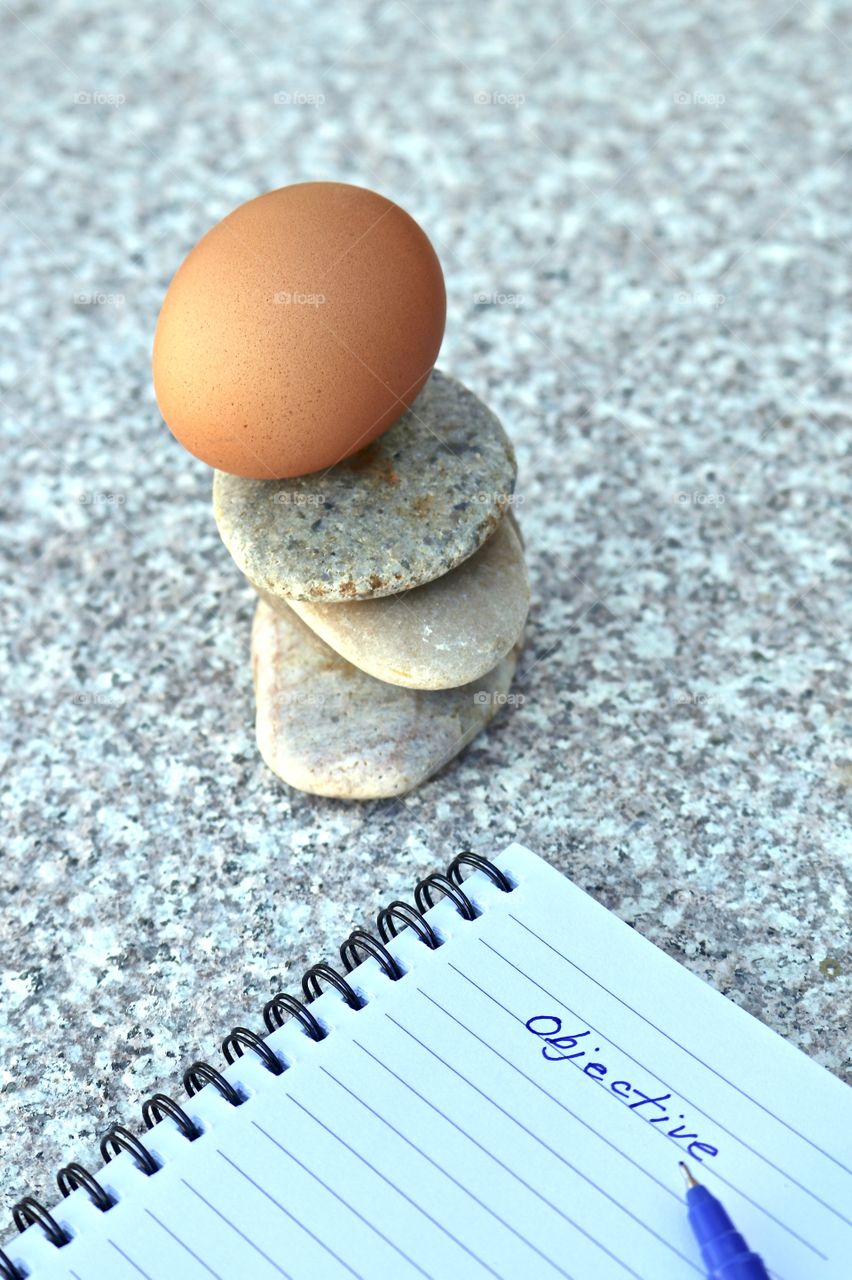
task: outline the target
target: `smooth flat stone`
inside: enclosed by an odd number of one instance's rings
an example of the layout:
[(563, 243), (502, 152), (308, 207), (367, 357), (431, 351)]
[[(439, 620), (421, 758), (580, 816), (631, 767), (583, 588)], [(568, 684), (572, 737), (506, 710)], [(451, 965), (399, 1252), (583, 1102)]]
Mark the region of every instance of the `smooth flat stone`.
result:
[(446, 573), (474, 553), (497, 527), (514, 489), (516, 465), (512, 446), (495, 415), (459, 382), (435, 370), (412, 407), (371, 446), (329, 470), (288, 480), (252, 480), (216, 471), (213, 489), (214, 513), (222, 540), (242, 571), (257, 589), (280, 598), (330, 602), (387, 596), (415, 588)]
[(530, 591), (522, 547), (510, 516), (506, 516), (482, 548), (441, 578), (397, 596), (330, 604), (293, 600), (286, 605), (267, 593), (262, 597), (275, 607), (293, 610), (318, 636), (352, 664), (379, 680), (414, 689), (446, 689), (469, 683), (492, 669), (521, 638), (529, 607)]
[(259, 599), (252, 632), (252, 666), (256, 698), (256, 731), (259, 750), (268, 767), (288, 784), (311, 794), (350, 799), (372, 799), (404, 794), (426, 780), (462, 750), (505, 702), (516, 664), (519, 645), (490, 672), (470, 684), (449, 690), (414, 691), (379, 681), (347, 662), (315, 635), (292, 611), (278, 611)]

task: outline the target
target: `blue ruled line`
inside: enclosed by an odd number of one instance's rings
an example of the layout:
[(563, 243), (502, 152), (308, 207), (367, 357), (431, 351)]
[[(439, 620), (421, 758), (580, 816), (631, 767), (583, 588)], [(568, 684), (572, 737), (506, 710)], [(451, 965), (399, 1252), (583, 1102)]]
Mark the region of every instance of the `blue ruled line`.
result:
[(147, 1280), (152, 1280), (152, 1277), (137, 1263), (111, 1238), (107, 1238), (107, 1243), (111, 1245), (119, 1255), (141, 1275)]
[(497, 1272), (460, 1240), (442, 1223), (434, 1217), (390, 1178), (384, 1174), (363, 1155), (343, 1139), (338, 1133), (323, 1122), (293, 1095), (288, 1094), (289, 1099), (354, 1156), (359, 1160), (387, 1185), (399, 1194), (406, 1202), (482, 1267), (498, 1280), (504, 1280)]
[(217, 1280), (224, 1280), (224, 1278), (207, 1263), (184, 1241), (171, 1229), (154, 1214), (147, 1206), (145, 1210), (149, 1217), (195, 1260), (201, 1266), (211, 1275)]
[(345, 1206), (348, 1210), (411, 1266), (428, 1280), (435, 1280), (430, 1274), (348, 1201), (274, 1137), (256, 1121), (252, 1120), (253, 1126), (277, 1148), (292, 1160), (341, 1204)]
[(248, 1182), (260, 1192), (291, 1221), (303, 1231), (346, 1270), (358, 1280), (366, 1280), (352, 1266), (343, 1259), (324, 1241), (312, 1231), (295, 1215), (289, 1210), (266, 1189), (220, 1149), (216, 1152)]
[[(824, 1261), (828, 1261), (828, 1257), (818, 1248), (800, 1235), (716, 1170), (712, 1169), (714, 1176), (735, 1192)], [(542, 1093), (563, 1109), (573, 1115), (569, 1108), (559, 1098), (552, 1094), (509, 1059), (500, 1054), (497, 1050), (427, 995), (428, 999), (456, 1022), (466, 1031)], [(523, 1019), (505, 1006), (492, 995), (460, 971), (455, 970), (467, 981), (522, 1026), (526, 1026)], [(673, 1141), (656, 1126), (648, 1125), (667, 1141)], [(617, 1095), (605, 1090), (606, 1094), (624, 1106)]]
[[(629, 1217), (633, 1217), (636, 1221), (653, 1235), (657, 1235), (655, 1231), (649, 1226), (630, 1211), (612, 1197), (601, 1188), (585, 1174), (562, 1155), (552, 1147), (548, 1146), (544, 1139), (539, 1137), (539, 1134), (532, 1132), (532, 1129), (527, 1129), (526, 1125), (509, 1111), (505, 1110), (505, 1107), (501, 1107), (499, 1102), (495, 1101), (491, 1094), (486, 1092), (475, 1084), (459, 1071), (449, 1064), (449, 1062), (424, 1041), (421, 1041), (412, 1031), (405, 1027), (389, 1014), (385, 1014), (385, 1018), (402, 1032), (413, 1039), (421, 1048), (425, 1048), (426, 1052), (431, 1054), (432, 1057), (440, 1062), (448, 1071), (452, 1071), (453, 1075), (457, 1075), (459, 1080), (463, 1080), (464, 1084), (468, 1084), (471, 1088), (493, 1106), (503, 1115), (520, 1129), (536, 1142), (541, 1146), (559, 1161), (569, 1169), (570, 1169), (588, 1183), (604, 1196), (609, 1199), (620, 1208), (623, 1208), (624, 1212), (628, 1213)], [(583, 1235), (585, 1235), (587, 1240), (594, 1244), (610, 1258), (631, 1275), (636, 1277), (636, 1280), (643, 1280), (642, 1276), (630, 1266), (628, 1262), (624, 1262), (623, 1258), (619, 1258), (617, 1253), (613, 1253), (604, 1243), (595, 1236), (590, 1234), (580, 1223), (568, 1217), (567, 1213), (563, 1213), (563, 1217)], [(417, 989), (421, 996), (425, 996), (427, 1000), (431, 1000), (434, 1005), (443, 1012), (447, 1011), (441, 1008), (437, 1001), (432, 1000), (432, 996), (426, 996), (426, 993), (420, 986)], [(658, 1238), (661, 1244), (664, 1244), (666, 1249), (672, 1249), (673, 1245), (671, 1244), (660, 1235)], [(683, 1261), (696, 1270), (695, 1263), (691, 1262), (689, 1258), (681, 1254)], [(459, 1027), (464, 1027), (464, 1023), (459, 1023)], [(453, 1021), (458, 1021), (458, 1019), (453, 1018)], [(677, 1249), (673, 1249), (676, 1254)], [(448, 1014), (452, 1018), (452, 1014)]]
[(274, 1268), (286, 1280), (292, 1280), (292, 1276), (287, 1272), (276, 1262), (248, 1235), (243, 1231), (219, 1209), (202, 1195), (200, 1191), (185, 1179), (181, 1177), (180, 1181), (220, 1219), (226, 1224)]
[[(365, 1107), (371, 1114), (384, 1123), (402, 1140), (449, 1180), (475, 1203), (568, 1280), (573, 1278), (525, 1236), (512, 1226), (497, 1212), (477, 1196), (467, 1187), (382, 1115), (367, 1104), (361, 1096), (351, 1090), (323, 1067), (322, 1069), (342, 1088)], [(353, 1043), (375, 1062), (382, 1067), (407, 1087), (424, 1102), (428, 1101), (411, 1086), (394, 1072), (383, 1062), (357, 1041), (353, 1039)], [(443, 1113), (434, 1108), (443, 1119), (451, 1123)], [(457, 1126), (453, 1126), (466, 1137), (470, 1137)]]
[(596, 979), (517, 917), (509, 911), (508, 916), (557, 955), (664, 1037), (729, 1086), (833, 1163), (846, 1173), (852, 1175), (852, 1170), (834, 1156), (760, 1102), (673, 1037)]
[[(753, 1147), (740, 1136), (732, 1131), (679, 1089), (667, 1082), (653, 1070), (566, 1003), (518, 965), (481, 937), (481, 944), (556, 1002), (559, 1006), (570, 1013), (607, 1040), (611, 1045), (659, 1082), (671, 1092), (681, 1098), (697, 1111), (711, 1121), (741, 1145), (847, 1225), (852, 1227), (852, 1220), (796, 1179), (793, 1175), (773, 1162), (769, 1157)], [(463, 977), (467, 976), (451, 965)]]

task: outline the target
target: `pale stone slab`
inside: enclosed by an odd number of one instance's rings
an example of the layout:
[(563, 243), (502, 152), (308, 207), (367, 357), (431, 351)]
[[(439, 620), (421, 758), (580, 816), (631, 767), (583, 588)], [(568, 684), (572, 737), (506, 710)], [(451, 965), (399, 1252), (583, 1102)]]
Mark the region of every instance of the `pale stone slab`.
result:
[(265, 592), (262, 597), (274, 607), (292, 608), (320, 638), (348, 661), (379, 680), (414, 689), (446, 689), (469, 683), (493, 668), (521, 638), (529, 607), (530, 589), (522, 548), (511, 517), (506, 517), (489, 540), (476, 553), (441, 578), (397, 596), (331, 604), (292, 600), (287, 605)]
[(443, 575), (474, 553), (495, 530), (512, 497), (517, 470), (512, 446), (494, 413), (457, 380), (435, 371), (411, 408), (372, 445), (327, 471), (285, 480), (254, 480), (216, 472), (213, 489), (214, 514), (221, 537), (237, 564), (256, 588), (281, 598), (331, 602), (387, 596), (408, 590)]
[(259, 599), (252, 632), (252, 665), (257, 707), (256, 728), (259, 751), (269, 768), (289, 785), (312, 794), (349, 799), (373, 799), (403, 794), (426, 780), (462, 750), (507, 701), (519, 645), (490, 672), (468, 685), (446, 690), (414, 691), (379, 681), (349, 663), (317, 637), (292, 611), (278, 611)]

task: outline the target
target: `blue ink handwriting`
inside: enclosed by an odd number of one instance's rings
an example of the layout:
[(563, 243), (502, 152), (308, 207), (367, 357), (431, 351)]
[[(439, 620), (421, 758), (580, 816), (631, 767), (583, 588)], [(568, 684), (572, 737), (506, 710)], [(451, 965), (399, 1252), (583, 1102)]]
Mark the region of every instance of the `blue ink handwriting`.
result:
[(536, 1015), (525, 1021), (526, 1028), (543, 1041), (542, 1055), (548, 1062), (568, 1061), (580, 1069), (583, 1074), (615, 1095), (631, 1110), (648, 1123), (659, 1127), (666, 1137), (682, 1145), (693, 1160), (699, 1163), (718, 1154), (718, 1148), (699, 1139), (699, 1134), (684, 1123), (685, 1113), (671, 1114), (675, 1106), (668, 1106), (674, 1096), (669, 1092), (656, 1095), (644, 1091), (627, 1080), (618, 1078), (609, 1067), (592, 1056), (601, 1053), (600, 1046), (590, 1047), (592, 1032), (586, 1028), (563, 1035), (563, 1021), (556, 1015)]

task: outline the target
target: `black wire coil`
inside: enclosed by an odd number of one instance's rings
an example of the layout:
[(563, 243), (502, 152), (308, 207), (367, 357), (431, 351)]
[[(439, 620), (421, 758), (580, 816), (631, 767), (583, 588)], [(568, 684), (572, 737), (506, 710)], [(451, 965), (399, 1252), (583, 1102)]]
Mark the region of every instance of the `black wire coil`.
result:
[[(386, 945), (405, 926), (430, 950), (442, 945), (439, 937), (425, 917), (437, 894), (449, 898), (462, 920), (472, 921), (480, 914), (462, 887), (464, 867), (482, 871), (502, 892), (510, 892), (515, 886), (495, 864), (470, 850), (455, 856), (445, 874), (433, 873), (419, 881), (414, 891), (415, 906), (398, 899), (381, 910), (376, 918), (377, 937), (363, 929), (355, 929), (339, 948), (344, 971), (348, 974), (366, 957), (372, 956), (391, 982), (403, 978), (403, 971)], [(301, 981), (303, 1000), (281, 991), (265, 1004), (262, 1017), (270, 1034), (293, 1017), (312, 1040), (323, 1040), (328, 1033), (308, 1007), (328, 987), (334, 988), (349, 1007), (357, 1011), (366, 1004), (342, 974), (323, 961), (308, 968)], [(222, 1043), (223, 1057), (231, 1065), (247, 1051), (255, 1054), (270, 1073), (278, 1076), (289, 1066), (260, 1035), (240, 1025), (232, 1029)], [(122, 1150), (127, 1152), (143, 1175), (153, 1176), (162, 1166), (141, 1140), (121, 1124), (112, 1124), (99, 1143), (105, 1165)], [(37, 1223), (49, 1241), (60, 1249), (72, 1238), (37, 1198), (26, 1196), (13, 1205), (12, 1219), (20, 1232)], [(57, 1182), (62, 1198), (81, 1187), (98, 1210), (108, 1212), (116, 1201), (93, 1174), (74, 1161), (58, 1171)], [(190, 1142), (199, 1137), (202, 1130), (172, 1098), (158, 1092), (142, 1104), (143, 1123), (147, 1131), (166, 1116), (172, 1119), (179, 1132)], [(201, 1061), (193, 1063), (183, 1074), (183, 1087), (190, 1098), (210, 1083), (231, 1106), (240, 1106), (245, 1097), (212, 1065)], [(24, 1274), (0, 1248), (0, 1280), (25, 1280)]]

